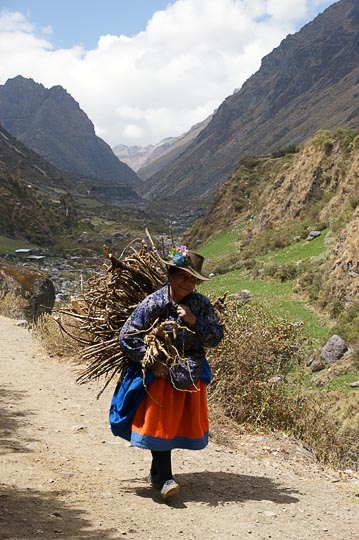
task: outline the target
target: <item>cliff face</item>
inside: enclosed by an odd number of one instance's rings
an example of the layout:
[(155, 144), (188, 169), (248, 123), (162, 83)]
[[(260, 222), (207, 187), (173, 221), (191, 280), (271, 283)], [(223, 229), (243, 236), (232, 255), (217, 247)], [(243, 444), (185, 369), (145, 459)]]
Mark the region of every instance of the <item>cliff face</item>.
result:
[(0, 121), (6, 130), (26, 145), (44, 157), (57, 167), (68, 172), (127, 185), (136, 186), (140, 185), (141, 181), (134, 172), (125, 164), (119, 161), (110, 148), (103, 140), (96, 136), (93, 124), (74, 99), (60, 85), (48, 89), (32, 80), (19, 76), (8, 80), (0, 89)]
[(182, 155), (166, 168), (150, 178), (144, 186), (145, 193), (151, 198), (168, 197), (174, 194), (178, 197), (212, 197), (216, 189), (234, 170), (241, 155), (250, 154), (268, 153), (277, 148), (301, 141), (321, 128), (354, 127), (359, 124), (359, 3), (355, 0), (342, 0), (332, 6), (297, 33), (289, 36), (271, 53), (262, 60), (261, 69), (245, 82), (241, 89), (223, 102), (208, 125)]

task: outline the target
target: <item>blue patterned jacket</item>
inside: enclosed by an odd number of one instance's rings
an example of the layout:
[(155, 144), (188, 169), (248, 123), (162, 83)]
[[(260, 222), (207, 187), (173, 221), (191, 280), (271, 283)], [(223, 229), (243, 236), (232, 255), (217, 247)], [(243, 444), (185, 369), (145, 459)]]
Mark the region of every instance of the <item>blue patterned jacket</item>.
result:
[(146, 297), (137, 307), (123, 326), (120, 335), (120, 344), (129, 359), (139, 365), (143, 358), (146, 347), (140, 335), (130, 335), (136, 332), (149, 329), (158, 318), (160, 322), (167, 320), (177, 322), (186, 328), (177, 331), (177, 335), (173, 342), (180, 354), (184, 357), (191, 357), (200, 360), (205, 360), (205, 348), (217, 346), (223, 337), (223, 329), (218, 319), (213, 307), (208, 298), (198, 292), (194, 291), (184, 298), (180, 303), (188, 306), (196, 318), (195, 325), (191, 326), (178, 317), (176, 308), (170, 299), (169, 290), (168, 284)]

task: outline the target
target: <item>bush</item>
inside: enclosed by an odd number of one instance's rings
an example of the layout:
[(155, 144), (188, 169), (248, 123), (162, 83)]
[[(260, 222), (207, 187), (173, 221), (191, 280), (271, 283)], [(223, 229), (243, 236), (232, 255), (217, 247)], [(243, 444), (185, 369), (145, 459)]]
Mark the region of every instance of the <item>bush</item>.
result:
[(323, 289), (328, 277), (328, 271), (327, 266), (321, 258), (311, 258), (310, 260), (302, 262), (301, 267), (301, 271), (298, 277), (297, 287), (297, 291), (305, 295), (312, 303), (318, 302), (320, 297), (323, 304)]
[(24, 318), (24, 313), (27, 306), (27, 301), (23, 297), (14, 294), (10, 292), (0, 292), (0, 315), (11, 318), (15, 319)]
[(337, 311), (338, 323), (336, 327), (336, 332), (343, 337), (346, 341), (354, 343), (359, 343), (359, 335), (358, 331), (359, 325), (359, 302), (355, 302), (350, 308), (344, 311), (338, 307), (336, 311)]
[(318, 130), (313, 139), (312, 142), (314, 146), (323, 150), (326, 155), (330, 155), (331, 152), (334, 146), (333, 141), (333, 133), (329, 130), (325, 130), (321, 129), (323, 130)]
[(358, 131), (349, 130), (351, 129), (338, 128), (335, 133), (339, 141), (339, 147), (343, 155), (346, 156), (353, 151), (355, 142), (358, 135)]
[(298, 408), (292, 432), (298, 438), (304, 441), (307, 446), (313, 451), (319, 461), (333, 466), (337, 468), (345, 468), (349, 467), (357, 470), (359, 466), (359, 438), (358, 434), (359, 406), (357, 399), (344, 398), (342, 394), (321, 391), (320, 395), (310, 395), (302, 400)]
[(250, 303), (229, 302), (224, 317), (226, 331), (224, 341), (209, 355), (214, 377), (209, 389), (209, 399), (222, 409), (226, 415), (246, 428), (265, 430), (282, 430), (302, 440), (321, 462), (340, 468), (350, 467), (359, 470), (359, 438), (358, 434), (359, 406), (355, 390), (348, 396), (335, 392), (323, 391), (311, 393), (303, 389), (302, 382), (305, 378), (303, 363), (306, 345), (300, 327), (272, 315), (259, 305)]
[(257, 427), (264, 427), (272, 429), (287, 428), (291, 423), (291, 404), (287, 397), (285, 382), (287, 375), (298, 362), (303, 352), (301, 329), (282, 319), (275, 317), (257, 304), (244, 304), (233, 302), (228, 303), (226, 315), (226, 334), (224, 339), (211, 357), (211, 364), (213, 368), (214, 380), (210, 387), (210, 396), (215, 396), (224, 408), (225, 413), (239, 422)]
[[(71, 357), (81, 349), (81, 346), (77, 340), (70, 337), (69, 332), (77, 338), (80, 337), (80, 327), (77, 321), (69, 316), (63, 315), (58, 320), (56, 315), (43, 314), (38, 319), (34, 328), (34, 331), (37, 337), (48, 352), (60, 356)], [(62, 326), (66, 326), (66, 332), (62, 331)], [(87, 336), (81, 336), (84, 338)]]
[(294, 263), (281, 264), (277, 263), (268, 263), (263, 266), (263, 278), (269, 277), (277, 281), (284, 282), (293, 280), (297, 277), (298, 273), (298, 266)]
[(298, 145), (294, 144), (289, 144), (288, 146), (276, 149), (271, 153), (271, 157), (273, 158), (277, 158), (292, 154), (297, 153), (299, 152), (299, 148)]

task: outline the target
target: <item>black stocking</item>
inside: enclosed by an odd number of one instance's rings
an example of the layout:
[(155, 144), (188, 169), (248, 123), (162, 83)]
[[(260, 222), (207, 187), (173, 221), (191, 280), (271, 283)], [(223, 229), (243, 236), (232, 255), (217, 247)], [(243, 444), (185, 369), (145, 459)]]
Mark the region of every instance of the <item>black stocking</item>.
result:
[(162, 485), (165, 481), (173, 478), (172, 474), (171, 455), (171, 451), (155, 451), (151, 450), (152, 457), (151, 474), (154, 475), (159, 475)]

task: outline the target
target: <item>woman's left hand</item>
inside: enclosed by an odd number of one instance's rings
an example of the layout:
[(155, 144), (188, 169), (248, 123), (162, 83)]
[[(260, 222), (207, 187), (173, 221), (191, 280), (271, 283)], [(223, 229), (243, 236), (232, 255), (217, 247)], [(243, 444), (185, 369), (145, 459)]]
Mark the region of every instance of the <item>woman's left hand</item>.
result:
[(168, 373), (168, 369), (166, 365), (161, 361), (157, 360), (153, 366), (152, 365), (152, 370), (154, 374), (155, 378), (160, 377), (168, 378), (169, 374)]
[(180, 318), (181, 318), (187, 323), (193, 326), (194, 325), (196, 321), (196, 317), (195, 316), (187, 305), (179, 304), (177, 307), (177, 313)]

